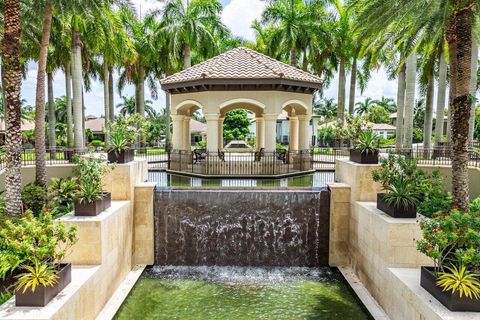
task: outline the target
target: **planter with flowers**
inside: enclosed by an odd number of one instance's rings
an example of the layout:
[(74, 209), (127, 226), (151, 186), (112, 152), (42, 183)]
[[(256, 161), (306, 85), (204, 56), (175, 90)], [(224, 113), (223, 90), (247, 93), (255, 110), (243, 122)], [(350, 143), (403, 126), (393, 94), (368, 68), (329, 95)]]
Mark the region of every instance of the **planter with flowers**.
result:
[(108, 137), (107, 148), (108, 161), (112, 163), (119, 163), (121, 164), (130, 162), (134, 160), (134, 152), (133, 147), (135, 143), (137, 143), (140, 136), (143, 131), (143, 118), (138, 115), (125, 116), (121, 115), (113, 122), (109, 126), (106, 131)]
[(17, 306), (44, 306), (71, 282), (71, 265), (58, 262), (64, 258), (66, 250), (77, 241), (75, 226), (67, 230), (62, 223), (54, 223), (51, 213), (45, 210), (36, 217), (28, 209), (23, 216), (18, 218), (5, 218), (0, 231), (0, 278), (14, 273), (15, 300)]
[(421, 267), (421, 286), (451, 311), (463, 311), (480, 312), (480, 200), (478, 199), (472, 203), (470, 212), (462, 212), (454, 209), (447, 211), (435, 213), (431, 218), (425, 218), (420, 221), (420, 226), (422, 230), (423, 238), (417, 241), (417, 249), (434, 260), (434, 267)]

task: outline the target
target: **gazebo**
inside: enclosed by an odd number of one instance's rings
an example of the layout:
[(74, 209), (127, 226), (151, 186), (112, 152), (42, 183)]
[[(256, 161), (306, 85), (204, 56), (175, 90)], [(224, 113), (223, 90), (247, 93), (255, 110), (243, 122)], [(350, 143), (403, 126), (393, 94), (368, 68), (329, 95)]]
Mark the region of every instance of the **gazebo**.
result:
[(247, 109), (256, 116), (256, 150), (273, 154), (276, 150), (276, 122), (282, 111), (287, 112), (290, 123), (290, 151), (309, 150), (310, 144), (309, 126), (312, 114), (313, 93), (321, 87), (322, 83), (321, 79), (297, 68), (283, 63), (252, 50), (242, 47), (233, 49), (225, 53), (163, 79), (161, 83), (162, 89), (171, 94), (173, 128), (172, 145), (174, 151), (191, 151), (190, 130), (189, 123), (194, 112), (201, 109), (207, 122), (207, 151), (211, 153), (223, 153), (223, 123), (226, 113), (235, 109)]

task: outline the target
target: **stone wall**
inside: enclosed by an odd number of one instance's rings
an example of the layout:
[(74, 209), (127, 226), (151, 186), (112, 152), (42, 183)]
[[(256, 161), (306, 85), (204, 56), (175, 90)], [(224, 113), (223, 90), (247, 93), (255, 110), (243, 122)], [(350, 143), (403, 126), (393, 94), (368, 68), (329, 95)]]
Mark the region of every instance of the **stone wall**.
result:
[[(57, 165), (47, 166), (47, 183), (54, 177), (66, 178), (73, 175), (72, 170), (75, 165), (71, 164), (59, 164)], [(35, 181), (35, 166), (25, 166), (21, 168), (22, 180), (22, 186)], [(0, 170), (0, 191), (3, 191), (5, 188), (5, 170)]]
[(143, 183), (135, 186), (134, 215), (134, 263), (137, 264), (154, 265), (154, 259), (154, 193), (155, 183)]
[(330, 217), (329, 222), (330, 226), (329, 239), (329, 266), (341, 266), (348, 265), (349, 259), (348, 243), (349, 239), (349, 226), (351, 206), (350, 201), (351, 196), (350, 193), (350, 185), (339, 183), (333, 183), (328, 185), (331, 192), (330, 203)]

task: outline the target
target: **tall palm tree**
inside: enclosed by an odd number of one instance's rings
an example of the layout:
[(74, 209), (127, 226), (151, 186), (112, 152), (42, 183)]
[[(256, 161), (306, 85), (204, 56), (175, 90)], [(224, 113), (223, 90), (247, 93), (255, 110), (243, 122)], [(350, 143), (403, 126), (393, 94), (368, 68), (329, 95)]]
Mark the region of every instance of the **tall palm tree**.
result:
[(1, 45), (2, 57), (2, 79), (6, 105), (6, 164), (5, 187), (5, 208), (7, 213), (11, 215), (19, 215), (22, 211), (21, 186), (22, 182), (21, 175), (21, 147), (22, 139), (20, 113), (21, 115), (20, 91), (22, 71), (20, 61), (20, 45), (21, 27), (20, 4), (19, 0), (4, 0), (3, 7), (4, 33)]
[(364, 102), (357, 102), (356, 105), (357, 106), (355, 110), (357, 114), (361, 115), (365, 115), (368, 111), (369, 108), (376, 105), (376, 101), (368, 97), (366, 98), (365, 98)]
[(222, 6), (218, 0), (194, 0), (190, 1), (176, 0), (166, 0), (165, 6), (162, 12), (162, 17), (163, 25), (173, 37), (171, 44), (174, 56), (183, 58), (183, 68), (186, 69), (192, 65), (192, 51), (205, 52), (211, 56), (217, 52), (218, 47), (215, 41), (215, 33), (221, 33), (226, 31), (225, 27), (222, 23), (220, 17)]
[(403, 148), (404, 123), (405, 100), (406, 78), (406, 68), (405, 64), (403, 64), (398, 75), (397, 94), (397, 109), (396, 132), (396, 149), (399, 150)]
[(385, 110), (391, 113), (396, 112), (397, 110), (397, 106), (394, 99), (392, 98), (382, 97), (381, 99), (373, 101), (375, 105), (383, 107)]
[(447, 66), (445, 54), (445, 51), (442, 47), (442, 52), (439, 59), (438, 84), (438, 90), (436, 111), (435, 130), (434, 147), (438, 147), (443, 140), (444, 128), (444, 114), (446, 98), (447, 74)]
[(404, 131), (403, 146), (408, 149), (412, 148), (413, 134), (413, 119), (415, 99), (416, 75), (417, 57), (415, 53), (411, 53), (407, 58), (406, 67), (406, 96), (404, 110)]

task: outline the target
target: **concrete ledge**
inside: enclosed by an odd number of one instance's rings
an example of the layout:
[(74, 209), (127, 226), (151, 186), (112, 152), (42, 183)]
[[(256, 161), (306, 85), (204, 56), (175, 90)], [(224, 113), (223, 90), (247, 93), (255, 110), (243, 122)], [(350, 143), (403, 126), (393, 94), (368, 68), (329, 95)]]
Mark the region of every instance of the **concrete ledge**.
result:
[(327, 185), (331, 191), (330, 206), (330, 217), (329, 222), (330, 226), (329, 235), (329, 266), (343, 266), (348, 264), (349, 260), (348, 244), (349, 234), (350, 206), (350, 186), (342, 183), (332, 183)]
[(380, 184), (373, 181), (371, 175), (373, 170), (377, 169), (381, 166), (378, 164), (360, 164), (344, 159), (336, 159), (336, 166), (335, 181), (348, 184), (351, 188), (351, 196), (350, 200), (352, 203), (356, 201), (375, 201), (377, 193), (381, 192), (381, 188)]
[(391, 282), (392, 292), (396, 296), (389, 305), (388, 303), (388, 312), (392, 320), (409, 319), (447, 320), (480, 320), (480, 313), (466, 312), (451, 312), (420, 286), (420, 268), (410, 269), (412, 268), (389, 268), (389, 278)]
[(95, 280), (96, 276), (100, 273), (100, 266), (72, 266), (72, 282), (63, 290), (45, 307), (16, 307), (14, 297), (0, 307), (0, 320), (25, 320), (29, 319), (48, 320), (58, 320), (73, 319), (77, 320), (88, 319), (94, 319), (96, 314), (96, 303), (95, 286), (98, 285)]
[(143, 183), (135, 186), (134, 217), (134, 243), (133, 260), (135, 264), (154, 265), (154, 215), (154, 189), (157, 183), (151, 182), (148, 183)]

